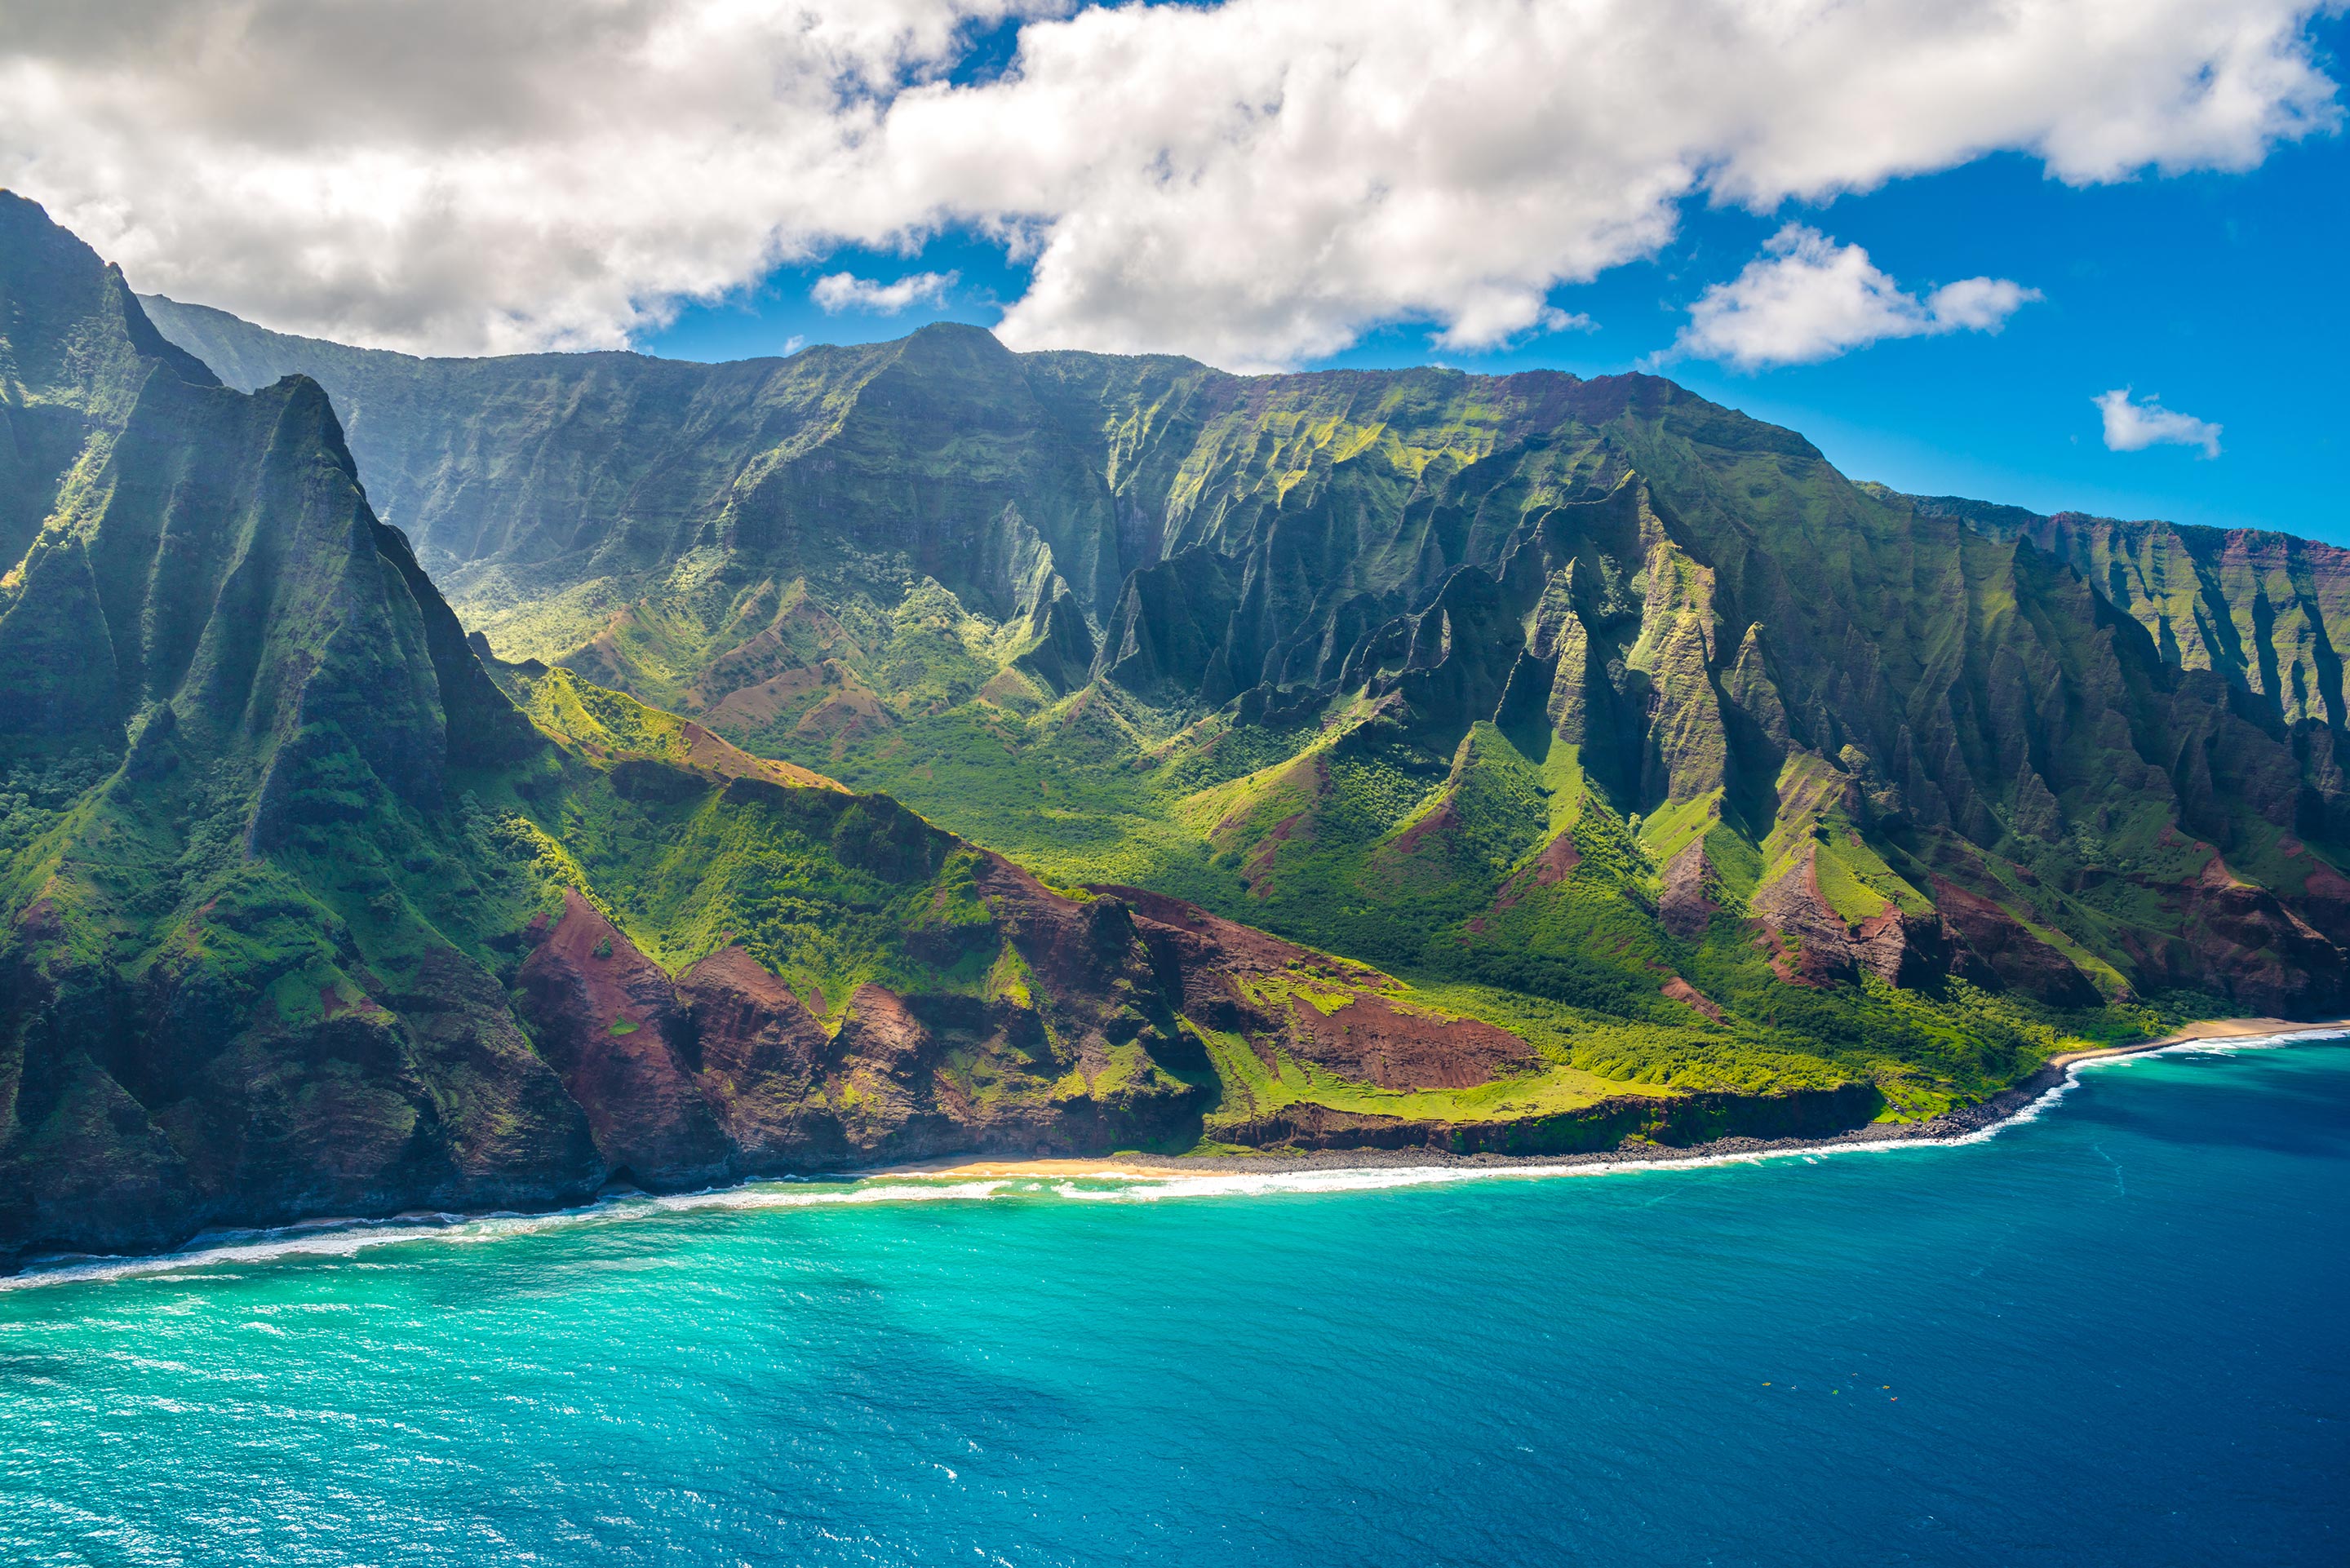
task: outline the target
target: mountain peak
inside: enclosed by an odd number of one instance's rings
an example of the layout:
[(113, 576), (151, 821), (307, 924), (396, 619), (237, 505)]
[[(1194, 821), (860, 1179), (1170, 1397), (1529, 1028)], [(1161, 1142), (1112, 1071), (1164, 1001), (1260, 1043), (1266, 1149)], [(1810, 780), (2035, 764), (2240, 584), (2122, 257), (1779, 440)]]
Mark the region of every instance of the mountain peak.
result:
[(168, 341), (151, 323), (118, 269), (51, 219), (40, 203), (0, 189), (0, 319), (9, 348), (5, 376), (33, 401), (67, 406), (100, 421), (119, 421), (128, 411), (124, 400), (135, 395), (135, 368), (160, 364), (177, 379), (200, 386), (217, 384), (217, 378), (199, 358)]

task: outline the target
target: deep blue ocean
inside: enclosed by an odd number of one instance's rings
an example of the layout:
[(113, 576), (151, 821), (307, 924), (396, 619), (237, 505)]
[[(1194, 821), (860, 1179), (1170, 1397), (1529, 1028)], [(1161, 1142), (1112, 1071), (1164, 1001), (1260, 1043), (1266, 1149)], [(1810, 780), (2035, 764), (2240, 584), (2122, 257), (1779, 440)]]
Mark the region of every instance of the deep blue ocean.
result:
[(1428, 1179), (1375, 1171), (1159, 1188), (1118, 1183), (777, 1184), (693, 1199), (625, 1199), (583, 1214), (252, 1240), (205, 1254), (0, 1289), (0, 1563), (25, 1563), (1215, 1564), (2340, 1564), (2350, 1560), (2350, 1044), (2182, 1053), (2099, 1064), (2033, 1119), (1966, 1146), (1544, 1179)]

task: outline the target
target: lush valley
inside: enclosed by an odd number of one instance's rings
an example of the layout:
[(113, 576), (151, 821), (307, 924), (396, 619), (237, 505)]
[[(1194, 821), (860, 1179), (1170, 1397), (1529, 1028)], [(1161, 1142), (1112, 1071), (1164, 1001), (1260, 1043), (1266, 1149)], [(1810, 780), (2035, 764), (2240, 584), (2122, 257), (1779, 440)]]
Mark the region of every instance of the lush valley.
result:
[(216, 313), (149, 300), (29, 202), (0, 201), (0, 1253), (163, 1246), (209, 1223), (577, 1199), (619, 1176), (661, 1187), (969, 1150), (1574, 1149), (1824, 1132), (1976, 1103), (2026, 1076), (2066, 1040), (2127, 1039), (2195, 1013), (2342, 1011), (2350, 912), (2339, 645), (2350, 633), (2350, 566), (2324, 545), (1913, 499), (1846, 482), (1806, 443), (1648, 377), (1477, 379), (1438, 370), (1236, 379), (1185, 360), (1011, 353), (971, 329), (712, 368), (610, 354), (435, 362), (277, 337)]
[(2350, 633), (2350, 553), (2286, 536), (2058, 516), (1850, 483), (1804, 441), (1649, 378), (1471, 377), (1435, 370), (1233, 378), (1185, 360), (1006, 353), (976, 331), (933, 327), (898, 343), (705, 368), (614, 355), (439, 362), (316, 345), (156, 301), (165, 329), (255, 380), (293, 369), (318, 375), (352, 415), (361, 472), (491, 641), (695, 715), (741, 745), (893, 793), (939, 822), (1062, 879), (1136, 882), (1433, 982), (1481, 985), (1640, 1021), (1645, 1071), (1673, 1078), (1700, 1034), (1709, 1058), (1845, 1043), (1919, 1106), (2005, 1075), (1950, 1056), (1948, 1040), (1989, 1041), (2025, 1012), (2091, 1029), (2191, 1012), (2339, 1010), (2350, 918), (2339, 646)]

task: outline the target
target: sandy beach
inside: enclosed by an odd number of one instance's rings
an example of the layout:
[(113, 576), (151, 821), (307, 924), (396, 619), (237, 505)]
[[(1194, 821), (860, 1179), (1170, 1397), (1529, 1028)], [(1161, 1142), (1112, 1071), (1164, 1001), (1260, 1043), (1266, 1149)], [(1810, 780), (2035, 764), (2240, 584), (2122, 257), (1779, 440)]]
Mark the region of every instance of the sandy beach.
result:
[(1517, 1165), (1666, 1164), (1734, 1155), (1785, 1154), (1864, 1143), (1949, 1141), (1976, 1134), (2016, 1116), (2065, 1080), (2072, 1067), (2088, 1061), (2142, 1054), (2193, 1042), (2267, 1038), (2350, 1032), (2350, 1018), (2308, 1023), (2269, 1017), (2199, 1021), (2160, 1037), (2122, 1045), (2058, 1054), (2021, 1084), (1983, 1104), (1920, 1123), (1875, 1124), (1828, 1138), (1766, 1140), (1733, 1138), (1702, 1146), (1519, 1156), (1491, 1155), (1460, 1156), (1428, 1148), (1334, 1150), (1244, 1156), (1128, 1158), (952, 1158), (879, 1168), (857, 1173), (863, 1178), (990, 1179), (1197, 1179), (1244, 1171), (1282, 1172), (1301, 1169), (1376, 1166), (1475, 1165), (1503, 1168)]
[(2314, 1023), (2300, 1023), (2272, 1018), (2242, 1018), (2198, 1022), (2163, 1037), (2130, 1044), (2061, 1054), (2049, 1059), (2047, 1069), (2062, 1069), (2084, 1061), (2137, 1054), (2199, 1041), (2273, 1037), (2306, 1033), (2327, 1033), (2350, 1029), (2350, 1018)]

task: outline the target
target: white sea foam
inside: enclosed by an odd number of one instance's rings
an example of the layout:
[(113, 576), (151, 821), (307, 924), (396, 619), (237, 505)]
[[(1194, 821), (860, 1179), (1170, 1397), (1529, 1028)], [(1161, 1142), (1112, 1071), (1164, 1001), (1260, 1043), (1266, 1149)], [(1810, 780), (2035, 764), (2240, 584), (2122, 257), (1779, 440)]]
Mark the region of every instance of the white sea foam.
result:
[(0, 1292), (47, 1284), (143, 1276), (186, 1282), (243, 1277), (211, 1272), (226, 1265), (296, 1258), (348, 1259), (368, 1249), (417, 1241), (482, 1242), (578, 1225), (629, 1221), (708, 1210), (749, 1210), (1039, 1197), (1104, 1202), (1347, 1193), (1483, 1180), (1642, 1175), (1847, 1155), (1921, 1151), (1978, 1144), (2041, 1117), (2075, 1087), (2084, 1070), (2110, 1068), (2168, 1054), (2224, 1054), (2350, 1037), (2350, 1030), (2189, 1041), (2129, 1054), (2089, 1058), (2068, 1065), (2064, 1079), (2005, 1118), (1951, 1139), (1894, 1139), (1643, 1160), (1511, 1164), (1506, 1166), (1356, 1166), (1286, 1171), (1084, 1177), (1009, 1176), (962, 1180), (910, 1175), (877, 1175), (828, 1183), (803, 1180), (766, 1181), (683, 1194), (613, 1196), (582, 1207), (535, 1214), (403, 1215), (382, 1220), (311, 1220), (278, 1229), (201, 1236), (182, 1250), (157, 1256), (58, 1261), (0, 1281)]
[(897, 1202), (984, 1199), (1014, 1185), (1042, 1192), (1049, 1183), (1003, 1179), (953, 1183), (868, 1178), (847, 1187), (825, 1188), (805, 1183), (764, 1182), (685, 1194), (614, 1196), (577, 1208), (527, 1214), (405, 1216), (386, 1220), (306, 1221), (283, 1228), (200, 1236), (177, 1251), (153, 1256), (54, 1261), (16, 1276), (0, 1278), (0, 1291), (63, 1282), (149, 1275), (192, 1281), (224, 1277), (205, 1271), (223, 1265), (301, 1257), (350, 1259), (364, 1250), (414, 1241), (474, 1243), (586, 1224), (626, 1221), (707, 1209), (752, 1210)]
[(853, 1185), (837, 1189), (762, 1183), (684, 1194), (666, 1195), (639, 1201), (660, 1212), (680, 1212), (708, 1209), (756, 1210), (948, 1199), (978, 1199), (995, 1196), (1013, 1187), (1035, 1191), (1047, 1184), (1035, 1179), (1002, 1178), (959, 1181), (939, 1181), (912, 1178), (877, 1177), (861, 1179)]
[(366, 1249), (421, 1240), (452, 1241), (484, 1241), (607, 1217), (610, 1205), (601, 1202), (583, 1208), (533, 1215), (508, 1214), (412, 1216), (380, 1221), (348, 1221), (330, 1228), (315, 1221), (283, 1228), (236, 1232), (229, 1240), (217, 1233), (199, 1236), (181, 1250), (155, 1256), (55, 1261), (22, 1274), (0, 1279), (0, 1291), (52, 1283), (152, 1275), (192, 1281), (237, 1277), (189, 1271), (296, 1257), (347, 1259)]
[(1006, 1177), (959, 1181), (909, 1176), (868, 1176), (837, 1187), (770, 1181), (685, 1194), (619, 1196), (580, 1208), (529, 1215), (436, 1216), (425, 1220), (354, 1221), (335, 1228), (312, 1221), (278, 1230), (203, 1236), (178, 1251), (145, 1257), (56, 1260), (0, 1281), (0, 1291), (144, 1276), (186, 1283), (231, 1277), (210, 1272), (224, 1266), (296, 1258), (347, 1260), (367, 1250), (411, 1242), (476, 1243), (585, 1224), (624, 1222), (703, 1210), (755, 1210), (1041, 1197), (1116, 1201), (1357, 1191), (1467, 1180), (1618, 1173), (1752, 1161), (1768, 1156), (1742, 1155), (1649, 1162), (1639, 1165), (1338, 1168), (1309, 1171), (1187, 1175), (1171, 1178), (1106, 1176), (1077, 1180), (1045, 1177)]

